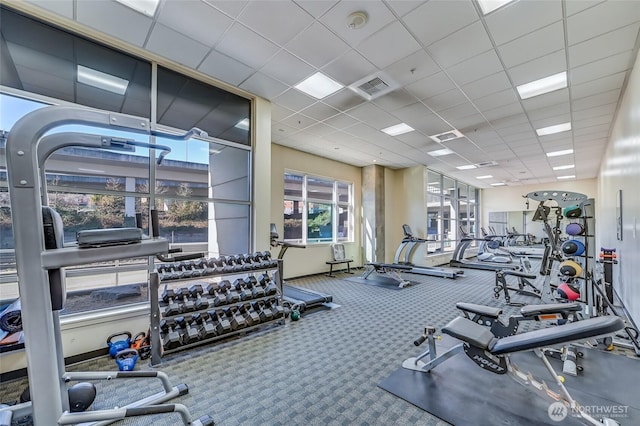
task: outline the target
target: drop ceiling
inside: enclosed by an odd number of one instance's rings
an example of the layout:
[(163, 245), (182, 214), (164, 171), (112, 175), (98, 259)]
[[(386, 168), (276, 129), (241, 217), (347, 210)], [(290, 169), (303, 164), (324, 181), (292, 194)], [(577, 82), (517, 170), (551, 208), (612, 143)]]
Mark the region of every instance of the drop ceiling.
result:
[[(378, 164), (394, 169), (422, 165), (483, 188), (502, 181), (509, 185), (555, 182), (559, 176), (571, 174), (577, 179), (596, 178), (625, 86), (639, 49), (640, 1), (517, 0), (484, 16), (475, 0), (385, 1), (284, 0), (270, 1), (161, 0), (152, 18), (135, 11), (114, 0), (28, 0), (30, 4), (92, 28), (272, 101), (272, 142), (358, 166)], [(294, 86), (318, 70), (346, 87), (320, 101), (299, 91)], [(522, 101), (515, 87), (566, 70), (568, 87)], [(374, 75), (383, 75), (395, 83), (395, 89), (370, 101), (347, 87)], [(536, 136), (536, 129), (571, 121), (573, 130), (546, 136)], [(347, 17), (358, 10), (367, 13), (368, 23), (357, 30), (349, 27)], [(465, 136), (438, 144), (428, 136), (458, 129)], [(404, 122), (416, 130), (392, 137), (380, 130)], [(548, 157), (546, 152), (573, 149), (572, 155)], [(449, 148), (454, 153), (435, 157), (428, 152)], [(456, 167), (486, 163), (490, 165), (462, 171)], [(573, 170), (552, 169), (573, 164)], [(493, 178), (478, 180), (476, 176), (489, 175)]]

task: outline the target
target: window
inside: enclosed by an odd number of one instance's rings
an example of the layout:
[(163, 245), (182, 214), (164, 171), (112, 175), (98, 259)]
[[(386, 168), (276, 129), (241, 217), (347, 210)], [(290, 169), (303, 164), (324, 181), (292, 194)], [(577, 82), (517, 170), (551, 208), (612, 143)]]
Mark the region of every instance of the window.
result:
[(320, 243), (329, 243), (353, 241), (353, 187), (351, 183), (287, 171), (284, 175), (284, 239), (305, 244)]
[(478, 189), (474, 187), (430, 170), (427, 170), (426, 175), (427, 228), (428, 240), (428, 252), (433, 253), (454, 250), (457, 241), (462, 237), (463, 232), (468, 232), (471, 236), (475, 235), (477, 211), (478, 207), (477, 203)]

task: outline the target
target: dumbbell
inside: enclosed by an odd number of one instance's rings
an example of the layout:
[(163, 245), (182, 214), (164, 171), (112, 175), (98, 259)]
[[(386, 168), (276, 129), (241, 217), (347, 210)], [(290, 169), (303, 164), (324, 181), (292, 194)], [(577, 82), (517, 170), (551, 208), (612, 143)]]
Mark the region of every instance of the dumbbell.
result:
[(254, 311), (251, 307), (251, 305), (240, 305), (238, 308), (238, 312), (243, 315), (248, 326), (256, 325), (260, 323), (260, 318), (259, 314)]
[(228, 304), (235, 303), (240, 301), (240, 295), (236, 292), (231, 290), (232, 286), (231, 282), (228, 280), (222, 280), (218, 285), (219, 294), (226, 296), (226, 303)]
[(180, 333), (175, 330), (176, 324), (172, 321), (164, 319), (160, 321), (160, 329), (163, 333), (162, 340), (162, 345), (165, 350), (169, 350), (174, 349), (182, 345)]
[(242, 262), (244, 271), (249, 271), (255, 269), (255, 266), (251, 255), (247, 255), (241, 254), (236, 256), (236, 258), (240, 260)]
[(209, 339), (217, 335), (215, 327), (212, 323), (208, 322), (210, 316), (205, 312), (193, 314), (192, 320), (192, 324), (196, 324), (199, 336), (201, 340)]
[[(205, 288), (205, 292), (214, 297), (210, 300), (210, 304), (213, 304), (213, 306), (219, 306), (227, 304), (226, 294), (225, 294), (218, 288), (218, 284), (214, 283), (208, 283)], [(225, 291), (226, 293), (226, 286)]]
[(217, 334), (220, 335), (228, 333), (232, 331), (231, 324), (222, 312), (218, 313), (219, 311), (211, 310), (207, 312), (212, 322), (216, 329)]
[(271, 298), (273, 299), (269, 299), (266, 303), (269, 308), (272, 312), (275, 318), (279, 318), (284, 317), (284, 308), (279, 304), (277, 299), (275, 298)]
[(228, 318), (233, 331), (243, 328), (247, 326), (245, 319), (243, 315), (239, 313), (237, 307), (232, 307), (224, 309), (223, 311), (227, 318)]
[(271, 279), (267, 273), (265, 273), (260, 276), (259, 280), (260, 284), (264, 287), (265, 294), (268, 296), (276, 295), (278, 293), (278, 289), (274, 282)]
[(204, 291), (201, 284), (194, 284), (188, 288), (189, 293), (192, 299), (195, 299), (194, 306), (195, 304), (195, 310), (201, 310), (205, 309), (209, 307), (209, 302), (208, 298), (203, 298), (202, 296)]
[(176, 299), (182, 300), (181, 307), (181, 312), (191, 312), (196, 310), (194, 301), (188, 299), (190, 294), (187, 288), (185, 288), (179, 288), (175, 290)]
[(161, 296), (162, 301), (167, 304), (164, 311), (163, 316), (171, 316), (176, 315), (180, 313), (180, 307), (176, 300), (177, 300), (177, 295), (173, 289), (168, 289), (166, 285)]
[(181, 336), (182, 345), (186, 345), (197, 342), (200, 338), (197, 328), (193, 327), (190, 323), (189, 319), (183, 316), (179, 316), (174, 319), (177, 326), (182, 329)]
[(247, 276), (244, 280), (246, 288), (248, 288), (251, 290), (253, 298), (258, 298), (263, 297), (265, 296), (265, 292), (263, 287), (259, 285), (257, 279), (253, 276)]
[(178, 279), (179, 278), (178, 274), (174, 271), (173, 264), (165, 264), (158, 266), (157, 270), (160, 276), (159, 278), (163, 281), (170, 280)]
[(253, 298), (253, 295), (251, 290), (246, 284), (244, 280), (240, 278), (239, 278), (234, 281), (233, 286), (239, 294), (240, 300), (244, 301)]
[(264, 305), (266, 304), (262, 301), (257, 301), (252, 304), (253, 308), (259, 315), (261, 321), (264, 322), (269, 321), (273, 319), (273, 312)]
[(278, 264), (277, 260), (272, 258), (271, 252), (269, 251), (264, 251), (263, 250), (262, 255), (263, 260), (267, 263), (268, 268), (277, 266)]

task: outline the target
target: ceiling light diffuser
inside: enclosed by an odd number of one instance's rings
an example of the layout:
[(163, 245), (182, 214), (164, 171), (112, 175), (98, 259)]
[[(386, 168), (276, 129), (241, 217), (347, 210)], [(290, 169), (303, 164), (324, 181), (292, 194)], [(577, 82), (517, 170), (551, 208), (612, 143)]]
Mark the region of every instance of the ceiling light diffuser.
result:
[(563, 150), (546, 153), (547, 157), (552, 157), (566, 155), (571, 154), (573, 153), (573, 149), (566, 149), (568, 150)]
[(523, 100), (567, 87), (567, 75), (565, 71), (531, 82), (516, 87), (520, 96)]
[(514, 0), (477, 0), (481, 10), (484, 15), (486, 15), (508, 3), (512, 2)]
[(507, 184), (503, 182), (498, 182), (496, 183), (492, 183), (489, 185), (494, 186), (504, 186)]
[(459, 170), (466, 170), (478, 168), (474, 165), (464, 165), (462, 166), (457, 166), (456, 168)]
[(77, 81), (97, 88), (121, 95), (124, 95), (128, 87), (129, 81), (115, 76), (80, 65), (77, 65)]
[(391, 136), (395, 136), (413, 131), (414, 131), (414, 129), (405, 123), (402, 123), (382, 129), (381, 130), (381, 131), (390, 135)]
[(436, 142), (441, 143), (456, 139), (464, 136), (461, 132), (456, 129), (452, 129), (452, 130), (435, 135), (429, 136), (430, 138)]
[(574, 168), (575, 166), (576, 165), (573, 164), (569, 165), (557, 166), (553, 167), (553, 170), (565, 170)]
[(482, 176), (477, 176), (476, 179), (480, 179), (480, 180), (484, 179), (488, 179), (494, 177), (491, 175), (484, 175)]
[(575, 175), (568, 175), (564, 176), (558, 176), (557, 179), (560, 180), (567, 179), (571, 179), (575, 178)]
[(426, 153), (429, 155), (435, 157), (453, 154), (455, 152), (449, 149), (439, 149), (441, 150), (436, 150), (428, 152)]
[(336, 92), (344, 87), (344, 86), (325, 75), (320, 72), (317, 72), (293, 87), (318, 99), (322, 99)]
[(542, 136), (549, 135), (557, 133), (559, 133), (571, 130), (571, 124), (572, 123), (568, 122), (567, 123), (563, 123), (558, 125), (550, 126), (538, 129), (536, 129), (536, 132), (538, 136)]
[(160, 0), (115, 0), (118, 2), (130, 8), (146, 15), (150, 17), (153, 17), (158, 6)]
[(249, 130), (250, 123), (249, 118), (244, 118), (234, 125), (234, 127), (244, 130)]

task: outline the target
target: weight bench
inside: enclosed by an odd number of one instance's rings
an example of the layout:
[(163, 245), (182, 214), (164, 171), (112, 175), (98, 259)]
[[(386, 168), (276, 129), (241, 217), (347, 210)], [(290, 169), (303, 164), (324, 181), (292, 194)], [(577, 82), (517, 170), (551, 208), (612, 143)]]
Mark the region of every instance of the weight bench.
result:
[(408, 272), (413, 269), (411, 266), (394, 264), (378, 263), (373, 262), (365, 264), (367, 268), (362, 276), (362, 279), (366, 279), (374, 272), (381, 274), (386, 274), (392, 277), (396, 281), (398, 282), (398, 287), (401, 288), (411, 285), (410, 281), (403, 279), (399, 272)]
[(350, 270), (350, 264), (354, 259), (346, 258), (344, 244), (335, 244), (332, 246), (333, 260), (327, 261), (326, 262), (327, 265), (330, 265), (330, 271), (325, 275), (328, 277), (336, 277), (333, 273), (333, 266), (335, 265), (347, 263), (347, 269), (346, 273), (353, 274)]
[[(535, 275), (520, 271), (506, 270), (497, 270), (495, 276), (494, 297), (499, 300), (500, 293), (504, 292), (505, 301), (507, 305), (514, 306), (523, 306), (524, 303), (511, 302), (510, 291), (525, 295), (542, 299), (543, 296), (541, 291), (528, 280), (534, 280), (538, 277)], [(514, 287), (507, 284), (507, 276), (515, 276), (518, 280), (518, 286)]]
[[(406, 360), (402, 363), (403, 368), (426, 373), (460, 352), (464, 352), (473, 362), (484, 370), (501, 375), (507, 373), (518, 382), (526, 386), (530, 386), (543, 395), (562, 403), (570, 409), (571, 413), (595, 425), (617, 425), (614, 420), (606, 418), (601, 421), (592, 417), (571, 396), (545, 355), (544, 348), (592, 338), (614, 333), (624, 328), (624, 322), (618, 317), (610, 316), (592, 318), (563, 325), (514, 335), (497, 339), (488, 328), (463, 317), (457, 317), (443, 328), (442, 332), (462, 341), (441, 355), (436, 356), (435, 337), (435, 328), (427, 327), (424, 334), (413, 343), (417, 346), (428, 339), (429, 349), (418, 356)], [(552, 391), (544, 381), (539, 381), (530, 374), (520, 371), (517, 366), (510, 361), (509, 354), (529, 350), (534, 350), (553, 378), (560, 392)], [(431, 357), (427, 363), (420, 360), (427, 356)]]

